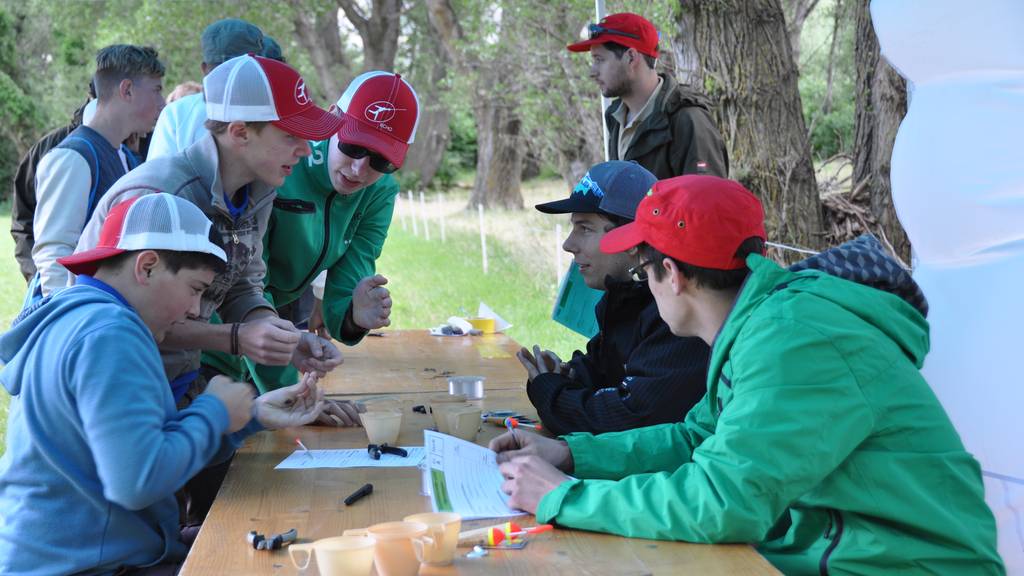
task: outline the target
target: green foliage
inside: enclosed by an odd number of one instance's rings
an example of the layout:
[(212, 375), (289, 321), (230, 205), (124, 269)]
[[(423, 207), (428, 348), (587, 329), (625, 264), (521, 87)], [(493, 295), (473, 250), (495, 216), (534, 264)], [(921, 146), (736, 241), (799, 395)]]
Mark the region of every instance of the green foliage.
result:
[(476, 128), (471, 112), (464, 109), (457, 109), (452, 111), (449, 126), (451, 137), (449, 145), (445, 152), (435, 177), (438, 186), (443, 189), (451, 188), (460, 174), (474, 169), (476, 164), (477, 139)]
[[(13, 257), (14, 244), (10, 234), (0, 234), (0, 254), (7, 255), (0, 260), (0, 326), (7, 327), (20, 311), (20, 307), (26, 286), (21, 276), (16, 262)], [(9, 401), (9, 397), (4, 388), (0, 385), (0, 457), (6, 448), (5, 438)], [(0, 217), (0, 229), (5, 231), (9, 229), (10, 219), (8, 211), (4, 208), (4, 212)]]
[[(799, 85), (806, 123), (808, 127), (813, 156), (820, 160), (842, 153), (852, 153), (854, 137), (856, 75), (854, 62), (855, 40), (855, 19), (850, 17), (849, 1), (828, 0), (821, 3), (805, 22), (801, 38), (800, 80)], [(828, 87), (828, 71), (833, 32), (838, 9), (839, 21), (838, 33), (833, 62), (833, 83), (829, 110), (824, 109)]]

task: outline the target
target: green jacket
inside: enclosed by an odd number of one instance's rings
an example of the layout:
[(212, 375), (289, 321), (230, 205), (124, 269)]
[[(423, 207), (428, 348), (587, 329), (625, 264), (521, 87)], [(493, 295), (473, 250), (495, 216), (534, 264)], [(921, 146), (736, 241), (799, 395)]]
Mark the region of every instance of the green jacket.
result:
[(375, 273), (375, 261), (380, 256), (392, 218), (395, 200), (400, 188), (392, 175), (384, 175), (376, 183), (348, 196), (336, 193), (330, 181), (327, 162), (329, 141), (311, 143), (313, 153), (297, 166), (294, 172), (279, 189), (264, 241), (264, 254), (267, 261), (266, 292), (274, 305), (279, 307), (298, 299), (321, 271), (328, 270), (323, 311), (325, 324), (333, 336), (340, 335), (343, 321), (351, 303), (353, 289), (360, 280)]
[[(299, 163), (277, 192), (264, 241), (263, 257), (266, 263), (265, 297), (277, 308), (298, 299), (321, 271), (328, 270), (323, 302), (324, 323), (332, 335), (350, 346), (358, 343), (362, 337), (342, 338), (342, 325), (352, 301), (352, 292), (360, 280), (375, 273), (375, 261), (380, 256), (392, 218), (395, 200), (400, 188), (392, 175), (383, 175), (377, 182), (350, 195), (336, 193), (330, 180), (327, 161), (329, 141), (311, 142), (312, 154)], [(261, 392), (295, 383), (298, 377), (294, 368), (257, 365), (246, 358), (247, 371)], [(207, 353), (203, 362), (230, 374), (241, 367), (227, 355)]]
[(540, 500), (537, 521), (636, 537), (709, 543), (744, 542), (755, 544), (763, 555), (785, 574), (1002, 574), (993, 516), (984, 501), (979, 464), (965, 450), (946, 414), (918, 370), (929, 348), (927, 321), (899, 297), (815, 271), (790, 272), (755, 254), (747, 260), (752, 271), (713, 346), (705, 397), (682, 422), (601, 435), (575, 434), (566, 437), (575, 461), (577, 479), (566, 482)]

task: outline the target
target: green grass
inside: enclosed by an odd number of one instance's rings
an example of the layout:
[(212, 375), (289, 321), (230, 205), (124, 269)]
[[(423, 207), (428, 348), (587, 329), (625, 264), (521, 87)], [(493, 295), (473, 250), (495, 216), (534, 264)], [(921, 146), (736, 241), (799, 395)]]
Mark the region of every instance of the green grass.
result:
[(519, 261), (512, 251), (500, 245), (495, 237), (488, 237), (488, 275), (482, 273), (479, 234), (459, 231), (448, 232), (445, 244), (435, 237), (429, 242), (393, 225), (378, 265), (378, 271), (388, 277), (394, 305), (391, 318), (393, 328), (404, 329), (422, 328), (441, 324), (450, 316), (475, 315), (479, 302), (483, 301), (513, 326), (506, 333), (523, 345), (537, 344), (554, 351), (564, 358), (585, 344), (585, 339), (551, 320), (550, 315), (555, 294), (553, 277), (531, 268), (531, 264)]
[[(14, 258), (14, 241), (8, 232), (10, 228), (9, 208), (4, 206), (0, 215), (0, 256), (0, 290), (0, 332), (5, 331), (20, 309), (26, 286)], [(0, 456), (4, 452), (6, 445), (6, 426), (9, 403), (9, 397), (4, 388), (0, 386)]]

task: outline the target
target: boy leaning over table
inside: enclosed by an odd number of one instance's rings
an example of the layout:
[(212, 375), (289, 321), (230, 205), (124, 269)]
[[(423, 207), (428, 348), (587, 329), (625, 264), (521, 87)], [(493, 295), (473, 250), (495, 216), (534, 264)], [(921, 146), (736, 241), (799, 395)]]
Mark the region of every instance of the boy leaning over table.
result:
[[(329, 139), (310, 143), (311, 155), (299, 162), (278, 190), (264, 240), (263, 256), (267, 266), (265, 295), (283, 318), (311, 284), (319, 295), (309, 329), (355, 346), (371, 330), (389, 325), (392, 304), (385, 277), (375, 274), (375, 263), (381, 252), (391, 223), (399, 184), (392, 174), (402, 166), (418, 124), (418, 97), (412, 86), (397, 73), (371, 70), (354, 79), (330, 111), (341, 118), (340, 128)], [(261, 392), (295, 382), (295, 368), (263, 365), (244, 357), (245, 369)], [(321, 423), (352, 425), (358, 422), (355, 404), (327, 400), (336, 406), (321, 416)], [(221, 366), (234, 361), (224, 354), (204, 354), (204, 363)]]
[(261, 429), (308, 424), (324, 407), (314, 376), (253, 400), (250, 386), (217, 376), (189, 407), (178, 412), (165, 376), (158, 345), (171, 326), (199, 313), (201, 297), (225, 265), (225, 251), (209, 239), (211, 224), (199, 208), (183, 198), (161, 193), (133, 198), (110, 209), (96, 248), (59, 259), (77, 278), (75, 286), (57, 291), (25, 311), (0, 338), (0, 381), (12, 397), (6, 451), (0, 461), (0, 574), (173, 574), (188, 550), (179, 535), (179, 511), (174, 492), (208, 463), (228, 456), (245, 437)]
[(918, 370), (928, 350), (928, 324), (920, 313), (895, 295), (812, 270), (793, 273), (762, 257), (765, 236), (761, 202), (738, 183), (711, 176), (684, 176), (659, 182), (637, 208), (637, 220), (604, 236), (602, 250), (616, 253), (640, 246), (637, 272), (646, 276), (662, 317), (676, 335), (697, 335), (712, 347), (706, 397), (681, 422), (601, 435), (571, 434), (558, 440), (522, 433), (497, 437), (490, 446), (498, 452), (511, 505), (537, 514), (538, 521), (634, 537), (708, 543), (751, 542), (785, 574), (939, 573), (944, 574), (1003, 574), (1004, 568), (996, 550), (994, 518), (984, 502), (979, 464), (965, 449), (944, 411)]

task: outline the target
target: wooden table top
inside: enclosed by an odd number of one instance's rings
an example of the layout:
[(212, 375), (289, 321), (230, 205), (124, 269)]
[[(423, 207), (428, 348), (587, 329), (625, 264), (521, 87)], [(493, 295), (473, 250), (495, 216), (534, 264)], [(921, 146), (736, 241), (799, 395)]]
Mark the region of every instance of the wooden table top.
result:
[(325, 378), (321, 383), (328, 395), (435, 392), (448, 390), (447, 375), (485, 375), (487, 390), (524, 389), (526, 381), (526, 371), (514, 357), (521, 346), (508, 336), (501, 334), (478, 336), (446, 337), (431, 336), (426, 329), (403, 331), (376, 331), (367, 336), (355, 347), (339, 346), (344, 357), (344, 364)]
[[(359, 528), (431, 509), (429, 498), (420, 495), (420, 471), (416, 468), (380, 468), (277, 470), (272, 469), (295, 450), (294, 438), (299, 436), (310, 449), (364, 448), (368, 442), (362, 428), (304, 427), (257, 434), (239, 451), (180, 575), (299, 574), (285, 551), (253, 551), (244, 538), (251, 529), (267, 535), (297, 528), (301, 542), (339, 535), (346, 529)], [(445, 568), (423, 567), (420, 575), (477, 574), (710, 574), (779, 574), (774, 568), (748, 545), (706, 545), (633, 539), (568, 529), (560, 529), (532, 537), (526, 549), (515, 551), (491, 551), (486, 558), (466, 559), (467, 548), (459, 548), (454, 565)], [(411, 406), (426, 403), (426, 394), (408, 394), (407, 383), (421, 384), (420, 372), (426, 367), (484, 374), (521, 374), (522, 369), (514, 357), (481, 359), (473, 343), (496, 342), (507, 350), (519, 347), (508, 338), (437, 338), (427, 343), (416, 333), (392, 332), (379, 344), (371, 344), (376, 351), (401, 351), (398, 362), (407, 371), (381, 370), (389, 376), (372, 388), (348, 387), (381, 395), (396, 381), (389, 399), (402, 408), (404, 416), (398, 445), (423, 446), (423, 430), (432, 426), (431, 416), (412, 412)], [(484, 399), (474, 402), (486, 410), (509, 409), (535, 416), (520, 381), (515, 389), (488, 389)], [(348, 508), (341, 501), (368, 481), (374, 484), (374, 493)], [(504, 429), (486, 424), (476, 439), (483, 446)], [(348, 354), (359, 358), (364, 370), (371, 370), (372, 359), (365, 354)], [(463, 529), (489, 525), (494, 521), (479, 520), (465, 523)], [(532, 515), (515, 520), (523, 526), (536, 524)], [(431, 351), (431, 357), (419, 359), (410, 350)], [(314, 563), (302, 574), (318, 574)], [(393, 355), (382, 356), (391, 368)], [(348, 361), (339, 370), (350, 368)], [(431, 392), (442, 388), (426, 387)]]

